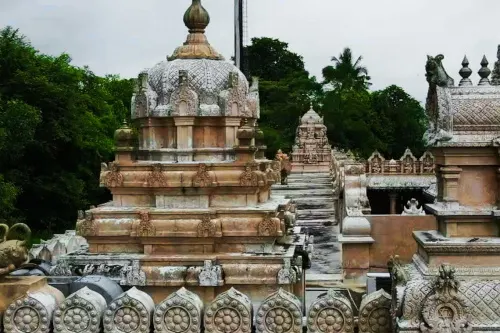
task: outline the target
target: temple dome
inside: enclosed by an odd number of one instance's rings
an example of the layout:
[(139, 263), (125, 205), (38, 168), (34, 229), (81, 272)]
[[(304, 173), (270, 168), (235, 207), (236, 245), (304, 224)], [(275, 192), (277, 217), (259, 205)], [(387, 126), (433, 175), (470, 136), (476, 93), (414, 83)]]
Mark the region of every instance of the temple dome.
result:
[(238, 68), (228, 61), (223, 60), (201, 59), (176, 59), (171, 61), (165, 60), (159, 63), (152, 68), (148, 70), (149, 84), (151, 88), (158, 96), (158, 105), (167, 104), (172, 93), (179, 89), (179, 75), (180, 71), (187, 71), (189, 88), (196, 92), (200, 100), (200, 109), (204, 106), (216, 106), (221, 92), (227, 89), (230, 85), (230, 74), (233, 73), (237, 74), (237, 83), (244, 95), (248, 94), (249, 87), (248, 82), (245, 76)]
[(306, 124), (323, 124), (323, 118), (319, 116), (317, 112), (313, 109), (312, 105), (311, 104), (310, 110), (305, 113), (302, 117), (301, 120), (301, 124), (305, 125)]
[(209, 44), (204, 32), (210, 21), (208, 13), (201, 4), (201, 0), (192, 0), (192, 4), (187, 10), (184, 16), (184, 22), (189, 31), (186, 42), (176, 48), (172, 55), (165, 60), (160, 62), (150, 69), (143, 71), (140, 75), (140, 83), (133, 98), (132, 113), (132, 118), (136, 118), (148, 116), (158, 117), (173, 116), (225, 116), (258, 117), (259, 113), (258, 104), (258, 81), (251, 88), (245, 76), (233, 63), (227, 61)]

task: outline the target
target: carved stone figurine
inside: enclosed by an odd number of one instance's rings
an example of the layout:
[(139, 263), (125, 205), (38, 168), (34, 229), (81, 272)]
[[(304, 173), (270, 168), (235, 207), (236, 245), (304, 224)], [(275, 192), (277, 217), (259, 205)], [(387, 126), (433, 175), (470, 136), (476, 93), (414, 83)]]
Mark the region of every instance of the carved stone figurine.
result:
[(5, 275), (9, 273), (20, 266), (28, 260), (28, 251), (27, 244), (31, 235), (31, 230), (26, 224), (18, 223), (9, 228), (6, 224), (0, 224), (0, 276)]

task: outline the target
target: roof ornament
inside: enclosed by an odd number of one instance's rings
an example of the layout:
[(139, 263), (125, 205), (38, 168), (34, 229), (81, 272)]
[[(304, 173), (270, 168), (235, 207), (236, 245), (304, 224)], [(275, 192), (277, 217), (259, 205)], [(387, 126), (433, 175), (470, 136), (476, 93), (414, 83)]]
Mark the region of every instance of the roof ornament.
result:
[(202, 5), (200, 0), (192, 0), (192, 4), (186, 11), (183, 18), (184, 23), (189, 30), (189, 34), (184, 44), (176, 49), (173, 54), (168, 60), (183, 59), (201, 59), (224, 60), (223, 56), (218, 53), (209, 43), (205, 35), (205, 30), (210, 22), (210, 15)]
[(469, 67), (469, 62), (466, 55), (464, 58), (462, 62), (462, 67), (459, 72), (459, 73), (462, 78), (459, 84), (459, 86), (473, 86), (473, 84), (470, 78), (472, 71)]
[(481, 62), (481, 68), (478, 72), (478, 73), (481, 78), (478, 84), (480, 86), (486, 86), (490, 85), (490, 82), (488, 78), (491, 73), (491, 71), (488, 67), (489, 62), (488, 61), (485, 55), (483, 58)]
[(494, 68), (492, 73), (491, 82), (492, 85), (500, 85), (500, 45), (498, 45), (497, 56), (497, 60), (494, 65)]

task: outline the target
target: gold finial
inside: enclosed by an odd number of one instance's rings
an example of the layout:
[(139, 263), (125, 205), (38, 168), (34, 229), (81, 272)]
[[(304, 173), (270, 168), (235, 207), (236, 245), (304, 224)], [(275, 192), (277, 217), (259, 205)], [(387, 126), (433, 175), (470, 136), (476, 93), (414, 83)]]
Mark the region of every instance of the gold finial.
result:
[(210, 17), (207, 11), (201, 4), (201, 0), (192, 0), (192, 4), (186, 11), (183, 19), (186, 26), (189, 30), (189, 34), (185, 43), (176, 49), (173, 54), (168, 60), (181, 59), (201, 59), (224, 60), (223, 56), (221, 55), (209, 44), (204, 32), (210, 21)]

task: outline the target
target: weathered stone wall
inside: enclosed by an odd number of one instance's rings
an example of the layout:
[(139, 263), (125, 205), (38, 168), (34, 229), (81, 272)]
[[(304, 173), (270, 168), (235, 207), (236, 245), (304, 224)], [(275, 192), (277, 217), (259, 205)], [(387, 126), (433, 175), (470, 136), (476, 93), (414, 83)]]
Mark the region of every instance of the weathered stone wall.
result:
[(410, 263), (417, 250), (417, 244), (413, 238), (413, 231), (420, 230), (437, 230), (437, 222), (435, 216), (431, 215), (417, 216), (383, 215), (367, 215), (366, 217), (371, 225), (371, 235), (375, 242), (370, 247), (370, 253), (369, 260), (371, 272), (386, 271), (387, 267), (387, 262), (392, 255), (398, 254), (403, 263)]

